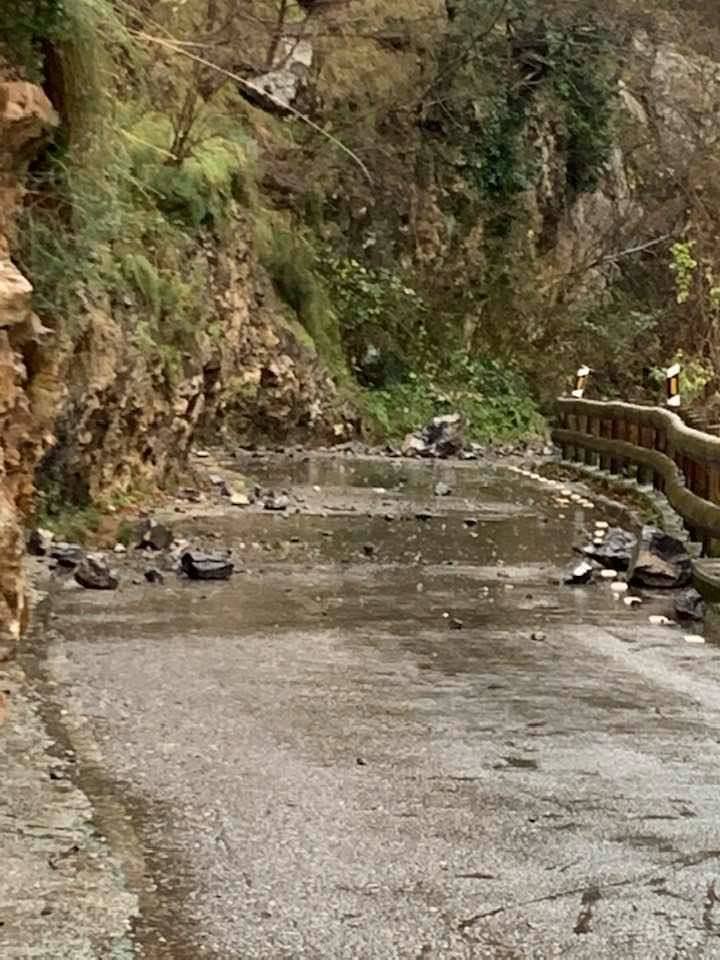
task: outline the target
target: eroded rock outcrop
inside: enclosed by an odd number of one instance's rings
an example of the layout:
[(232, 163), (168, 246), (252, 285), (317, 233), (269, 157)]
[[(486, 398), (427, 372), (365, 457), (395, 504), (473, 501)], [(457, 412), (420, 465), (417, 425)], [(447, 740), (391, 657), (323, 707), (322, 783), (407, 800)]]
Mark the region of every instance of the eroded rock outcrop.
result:
[(70, 498), (95, 501), (143, 485), (163, 485), (177, 477), (192, 444), (203, 434), (213, 439), (279, 440), (291, 437), (316, 441), (342, 439), (353, 430), (350, 411), (345, 409), (332, 380), (309, 342), (284, 316), (269, 283), (258, 267), (250, 240), (239, 232), (231, 244), (197, 252), (209, 263), (207, 295), (213, 310), (205, 320), (200, 319), (191, 344), (179, 353), (176, 369), (169, 375), (161, 354), (128, 335), (142, 319), (107, 302), (89, 303), (82, 319), (83, 330), (67, 346), (63, 366), (68, 387), (58, 407), (55, 430), (58, 441), (46, 458), (43, 469), (61, 478)]
[(34, 373), (31, 364), (34, 345), (43, 333), (31, 307), (32, 286), (10, 260), (15, 212), (21, 197), (20, 179), (23, 169), (48, 130), (57, 122), (52, 106), (40, 88), (24, 81), (0, 82), (0, 559), (0, 661), (12, 654), (26, 616), (22, 560), (24, 548), (21, 521), (31, 506), (35, 465), (49, 439), (49, 425), (42, 411), (42, 403), (34, 403)]

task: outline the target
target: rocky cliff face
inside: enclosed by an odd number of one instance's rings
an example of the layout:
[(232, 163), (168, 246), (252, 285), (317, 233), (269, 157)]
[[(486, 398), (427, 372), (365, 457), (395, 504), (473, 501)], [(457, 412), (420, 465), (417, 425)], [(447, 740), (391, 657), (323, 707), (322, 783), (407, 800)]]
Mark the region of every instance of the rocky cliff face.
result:
[(58, 480), (64, 496), (75, 502), (107, 502), (114, 494), (171, 483), (178, 478), (191, 445), (202, 440), (259, 441), (310, 440), (316, 442), (339, 440), (353, 434), (352, 414), (339, 397), (336, 386), (300, 327), (286, 317), (265, 275), (259, 267), (250, 240), (240, 232), (226, 245), (207, 244), (197, 255), (207, 267), (208, 284), (205, 294), (211, 306), (171, 371), (158, 351), (143, 349), (142, 342), (127, 336), (141, 318), (136, 304), (113, 305), (107, 300), (88, 302), (80, 320), (81, 328), (61, 348), (63, 390), (55, 409), (56, 441), (42, 464), (44, 477)]
[(52, 108), (42, 89), (25, 81), (8, 81), (0, 83), (0, 557), (0, 661), (12, 653), (25, 617), (24, 587), (21, 564), (23, 552), (22, 521), (32, 507), (34, 468), (44, 448), (49, 444), (51, 425), (43, 375), (35, 366), (36, 351), (43, 332), (31, 308), (32, 286), (11, 261), (14, 215), (22, 194), (21, 180), (24, 168), (46, 133), (57, 122)]

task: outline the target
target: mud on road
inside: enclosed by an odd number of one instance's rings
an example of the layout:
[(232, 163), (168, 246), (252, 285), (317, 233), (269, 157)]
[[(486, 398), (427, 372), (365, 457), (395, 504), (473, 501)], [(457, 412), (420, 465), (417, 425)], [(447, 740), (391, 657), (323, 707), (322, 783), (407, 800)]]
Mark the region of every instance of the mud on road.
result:
[[(134, 938), (138, 954), (151, 960), (318, 958), (627, 958), (720, 957), (720, 735), (720, 665), (716, 648), (685, 643), (682, 629), (650, 626), (647, 615), (667, 612), (668, 599), (648, 594), (641, 608), (627, 608), (606, 584), (571, 589), (559, 583), (583, 530), (608, 513), (561, 499), (555, 489), (496, 465), (310, 458), (262, 458), (219, 466), (229, 476), (236, 468), (266, 487), (289, 488), (291, 507), (284, 512), (197, 506), (173, 517), (174, 532), (194, 543), (232, 548), (239, 569), (227, 583), (195, 583), (169, 576), (163, 585), (124, 580), (115, 594), (85, 592), (69, 579), (57, 581), (44, 675), (56, 685), (46, 691), (78, 754), (73, 776), (94, 803), (98, 827), (115, 842), (141, 904)], [(448, 496), (433, 495), (439, 480), (452, 489)]]

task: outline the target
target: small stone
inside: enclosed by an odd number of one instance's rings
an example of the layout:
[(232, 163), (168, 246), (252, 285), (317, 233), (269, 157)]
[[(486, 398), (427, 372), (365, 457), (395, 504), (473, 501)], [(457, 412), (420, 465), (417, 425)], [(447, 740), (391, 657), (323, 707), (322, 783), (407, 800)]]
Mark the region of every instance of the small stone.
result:
[(642, 598), (634, 595), (626, 595), (623, 599), (624, 604), (630, 607), (642, 604)]
[(604, 531), (608, 530), (610, 524), (606, 521), (595, 521), (595, 527), (597, 530)]
[(160, 584), (164, 583), (164, 576), (157, 568), (149, 568), (144, 572), (144, 577), (147, 582), (153, 584)]
[(619, 594), (627, 592), (629, 588), (627, 583), (623, 581), (615, 581), (610, 584), (610, 589), (614, 592)]
[(442, 481), (439, 481), (435, 484), (434, 491), (435, 496), (440, 497), (445, 497), (451, 495), (452, 489), (448, 484)]
[(119, 542), (114, 545), (113, 552), (116, 554), (121, 555), (127, 552), (125, 545)]
[(702, 621), (705, 615), (705, 605), (702, 595), (694, 588), (688, 588), (680, 593), (675, 599), (674, 604), (675, 612), (679, 619), (683, 620)]
[(237, 491), (230, 494), (229, 502), (232, 506), (243, 507), (250, 505), (251, 501), (247, 494)]
[(449, 623), (451, 628), (457, 630), (462, 629), (464, 625), (462, 620), (458, 618), (450, 618)]
[(226, 580), (231, 576), (234, 570), (234, 564), (229, 558), (192, 551), (186, 551), (181, 558), (181, 570), (192, 580)]
[(610, 569), (602, 569), (600, 573), (601, 578), (607, 580), (616, 580), (618, 576), (618, 572), (614, 570)]
[(697, 635), (684, 635), (684, 642), (692, 644), (704, 644), (705, 640), (703, 636)]
[(538, 642), (544, 642), (547, 638), (546, 634), (542, 631), (536, 631), (531, 634), (531, 640)]
[(357, 757), (356, 760), (356, 765), (361, 766), (363, 766), (367, 765), (367, 761), (363, 758), (361, 757)]
[(637, 540), (634, 534), (621, 528), (604, 528), (602, 539), (595, 533), (593, 543), (583, 548), (583, 553), (590, 559), (609, 569), (624, 571), (628, 569)]
[(173, 534), (169, 527), (150, 518), (142, 522), (138, 528), (138, 541), (137, 545), (138, 549), (150, 549), (156, 551), (162, 551), (170, 548), (173, 541)]
[(365, 556), (370, 557), (374, 556), (376, 552), (376, 548), (375, 544), (367, 542), (363, 546), (363, 552)]
[(686, 587), (692, 579), (692, 562), (685, 545), (680, 539), (652, 526), (643, 526), (630, 566), (630, 580), (639, 585), (653, 589), (662, 588)]
[(210, 453), (203, 449), (198, 449), (194, 451), (196, 457), (202, 459), (206, 459), (210, 457)]
[(84, 551), (79, 545), (65, 542), (58, 542), (52, 546), (50, 553), (50, 557), (55, 560), (59, 566), (66, 568), (72, 568), (78, 565), (84, 559)]
[(264, 505), (264, 510), (280, 512), (287, 510), (289, 503), (289, 497), (284, 494), (277, 494), (272, 492), (265, 498)]
[(591, 582), (593, 574), (593, 567), (585, 561), (580, 561), (566, 576), (563, 582), (567, 585), (583, 585)]
[(214, 486), (219, 486), (225, 483), (224, 478), (217, 474), (209, 474), (209, 482)]
[(647, 618), (650, 624), (656, 626), (665, 626), (672, 625), (673, 621), (667, 617), (662, 615), (651, 615)]
[(109, 567), (102, 554), (89, 554), (76, 566), (74, 578), (78, 584), (87, 589), (102, 590), (112, 590), (117, 589), (119, 582), (116, 574)]
[(415, 513), (415, 519), (419, 521), (426, 522), (430, 521), (433, 515), (429, 512), (425, 511), (419, 511)]
[(476, 527), (478, 524), (477, 518), (471, 518), (473, 517), (464, 519), (464, 526), (470, 528)]

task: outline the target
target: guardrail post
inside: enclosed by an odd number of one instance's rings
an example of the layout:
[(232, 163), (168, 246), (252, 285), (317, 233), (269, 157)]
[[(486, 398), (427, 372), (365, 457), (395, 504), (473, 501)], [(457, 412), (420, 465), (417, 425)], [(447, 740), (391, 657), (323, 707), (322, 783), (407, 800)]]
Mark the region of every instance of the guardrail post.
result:
[[(588, 417), (588, 433), (591, 438), (599, 437), (600, 429), (600, 421), (597, 416), (592, 415)], [(585, 455), (585, 463), (590, 466), (594, 467), (598, 465), (599, 460), (599, 456), (598, 452), (593, 445), (586, 448)]]
[[(716, 461), (712, 461), (707, 463), (707, 499), (714, 504), (720, 504), (720, 464)], [(704, 552), (707, 556), (716, 558), (720, 556), (720, 539), (710, 537), (704, 547)]]
[[(625, 421), (617, 417), (613, 417), (611, 424), (611, 438), (617, 440), (625, 440)], [(610, 465), (610, 472), (616, 475), (622, 474), (624, 467), (624, 460), (611, 454)]]
[[(600, 421), (600, 435), (602, 438), (609, 439), (612, 437), (612, 419), (603, 417)], [(605, 452), (601, 452), (599, 458), (600, 469), (606, 472), (610, 472), (611, 463), (611, 459), (609, 454)]]

